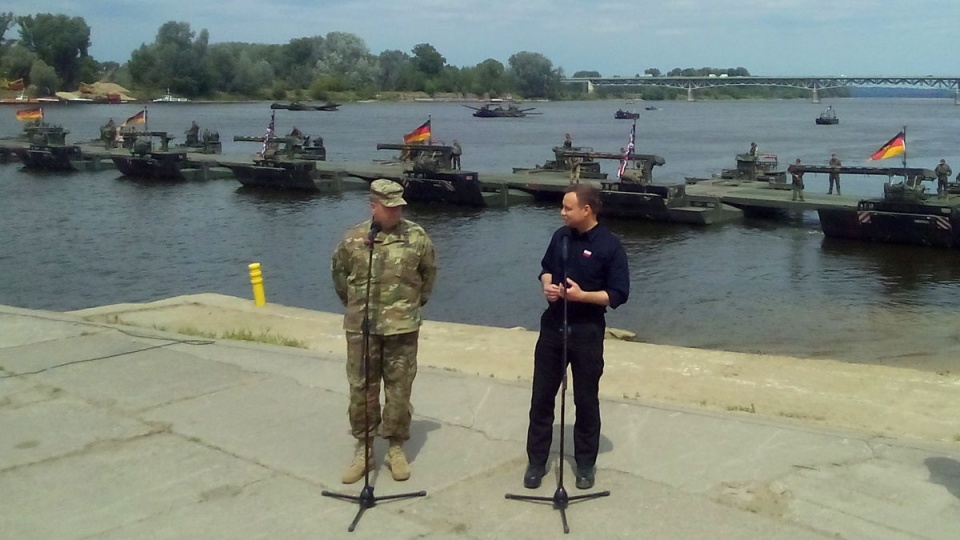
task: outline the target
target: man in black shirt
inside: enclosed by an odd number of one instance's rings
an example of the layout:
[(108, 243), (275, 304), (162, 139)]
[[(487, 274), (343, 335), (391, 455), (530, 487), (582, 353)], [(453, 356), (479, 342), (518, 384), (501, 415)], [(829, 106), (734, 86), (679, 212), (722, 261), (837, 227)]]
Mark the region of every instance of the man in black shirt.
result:
[(603, 345), (606, 307), (615, 308), (627, 301), (629, 294), (629, 273), (626, 254), (619, 240), (605, 227), (599, 224), (597, 216), (601, 207), (598, 189), (586, 184), (575, 184), (566, 189), (561, 211), (565, 225), (555, 232), (541, 262), (540, 282), (549, 305), (541, 317), (541, 328), (534, 354), (535, 364), (527, 440), (528, 467), (524, 475), (524, 486), (531, 489), (539, 487), (546, 470), (552, 438), (556, 395), (564, 375), (564, 297), (567, 303), (567, 356), (572, 372), (576, 417), (574, 431), (574, 453), (577, 464), (576, 486), (581, 489), (593, 487), (600, 434), (599, 382), (603, 369)]

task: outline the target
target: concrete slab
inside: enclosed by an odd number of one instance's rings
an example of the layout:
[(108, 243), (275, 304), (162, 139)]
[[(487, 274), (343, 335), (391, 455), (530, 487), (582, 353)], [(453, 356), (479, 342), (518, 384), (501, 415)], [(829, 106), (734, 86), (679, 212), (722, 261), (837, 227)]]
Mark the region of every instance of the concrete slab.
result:
[[(250, 373), (230, 365), (200, 360), (190, 355), (164, 347), (170, 342), (136, 348), (128, 346), (127, 350), (139, 351), (134, 354), (110, 354), (110, 350), (122, 348), (112, 345), (122, 338), (97, 336), (88, 338), (77, 338), (63, 345), (70, 355), (85, 358), (98, 358), (93, 352), (72, 352), (77, 349), (75, 341), (82, 339), (95, 339), (106, 354), (99, 355), (102, 359), (68, 366), (36, 375), (36, 380), (68, 391), (93, 402), (131, 412), (142, 410), (177, 401), (255, 382), (262, 379), (263, 375)], [(128, 340), (128, 345), (138, 345)]]
[(604, 432), (614, 446), (608, 456), (604, 455), (602, 465), (694, 492), (706, 493), (726, 482), (768, 481), (791, 472), (797, 467), (811, 467), (825, 463), (839, 463), (872, 458), (871, 449), (863, 441), (810, 430), (780, 426), (757, 420), (727, 416), (721, 421), (715, 415), (614, 403), (603, 403)]
[[(133, 340), (114, 331), (94, 327), (89, 335), (81, 333), (74, 336), (63, 336), (53, 340), (46, 340), (30, 344), (25, 344), (0, 350), (0, 361), (5, 371), (16, 374), (41, 373), (55, 366), (77, 365), (103, 358), (112, 358), (153, 347), (162, 342), (155, 341), (150, 343)], [(83, 327), (85, 332), (91, 327)]]
[[(442, 370), (420, 368), (414, 387), (413, 402), (417, 415), (444, 423), (484, 433), (485, 437), (491, 440), (509, 441), (521, 443), (525, 440), (530, 394), (529, 386), (506, 384), (493, 378), (470, 376)], [(429, 386), (430, 392), (417, 392), (419, 386)]]
[(37, 389), (37, 396), (46, 394), (48, 400), (32, 402), (18, 407), (0, 408), (0, 472), (28, 464), (82, 452), (90, 446), (107, 441), (122, 441), (142, 436), (157, 430), (157, 427), (91, 405), (87, 403), (64, 395), (62, 391), (50, 388)]
[(28, 344), (34, 344), (46, 341), (54, 341), (100, 331), (96, 326), (84, 323), (74, 318), (67, 322), (51, 317), (36, 317), (34, 311), (5, 307), (4, 312), (0, 313), (0, 368), (5, 368), (15, 353), (6, 349)]
[[(560, 514), (550, 503), (506, 500), (505, 493), (553, 497), (557, 480), (549, 473), (540, 489), (528, 490), (521, 488), (515, 466), (505, 466), (442, 490), (433, 490), (426, 501), (406, 509), (406, 514), (434, 523), (434, 529), (459, 531), (480, 538), (536, 539), (551, 538), (589, 539), (640, 538), (809, 539), (829, 537), (794, 524), (784, 523), (766, 516), (744, 512), (733, 512), (727, 507), (661, 484), (622, 473), (604, 472), (602, 489), (611, 491), (610, 497), (572, 502), (566, 511), (570, 534), (564, 536)], [(570, 497), (599, 490), (581, 491), (564, 482)]]
[(162, 514), (158, 514), (97, 536), (102, 540), (125, 540), (133, 538), (149, 538), (153, 540), (179, 540), (190, 538), (209, 540), (253, 540), (338, 538), (365, 539), (382, 539), (386, 535), (400, 540), (432, 537), (430, 527), (410, 519), (393, 509), (388, 501), (366, 511), (355, 531), (348, 534), (347, 529), (358, 509), (357, 505), (321, 496), (319, 488), (311, 483), (283, 476), (268, 478), (245, 485), (224, 486), (204, 492), (199, 499)]
[(0, 377), (5, 377), (0, 384), (0, 410), (7, 409), (15, 409), (29, 404), (48, 400), (52, 398), (51, 391), (54, 389), (39, 387), (30, 383), (24, 378), (13, 376), (0, 372)]
[(242, 488), (273, 476), (270, 470), (175, 436), (157, 435), (121, 442), (103, 442), (82, 453), (0, 473), (0, 528), (6, 538), (55, 538), (64, 540), (94, 538), (158, 515), (163, 515), (185, 506), (193, 505), (217, 492)]
[(930, 481), (927, 468), (884, 460), (871, 460), (862, 463), (829, 465), (814, 469), (801, 470), (781, 480), (783, 485), (791, 494), (790, 512), (792, 520), (805, 522), (850, 538), (910, 538), (921, 531), (924, 538), (945, 539), (957, 537), (956, 523), (960, 504), (955, 496), (942, 486)]
[(346, 417), (346, 402), (343, 396), (315, 390), (284, 378), (270, 378), (251, 384), (176, 402), (145, 412), (143, 417), (152, 421), (169, 423), (173, 432), (195, 439), (226, 452), (325, 487), (339, 487), (340, 471), (352, 456), (352, 444), (349, 439)]
[[(37, 322), (61, 338), (49, 340), (26, 324), (24, 334), (9, 341), (20, 345), (0, 349), (22, 371), (82, 360), (35, 375), (0, 377), (0, 532), (12, 538), (343, 538), (359, 506), (319, 495), (323, 489), (357, 495), (363, 484), (340, 485), (340, 472), (351, 456), (342, 336), (332, 317), (324, 319), (322, 345), (309, 351), (218, 340), (199, 347), (99, 330), (84, 335), (64, 316), (0, 308), (0, 314)], [(950, 416), (944, 402), (955, 386), (948, 378), (909, 371), (799, 363), (780, 357), (747, 358), (729, 353), (672, 349), (631, 364), (631, 358), (653, 349), (620, 342), (609, 347), (611, 360), (602, 407), (604, 420), (597, 488), (612, 490), (612, 496), (570, 505), (571, 538), (953, 538), (960, 523), (960, 447), (955, 442), (873, 438), (871, 432), (813, 426), (795, 411), (765, 417), (745, 412), (714, 412), (641, 400), (651, 394), (635, 384), (664, 371), (670, 378), (658, 388), (667, 393), (727, 381), (732, 403), (753, 405), (760, 385), (779, 392), (765, 407), (776, 411), (797, 375), (812, 384), (794, 397), (815, 401), (853, 386), (832, 386), (838, 378), (857, 379), (856, 391), (876, 385), (876, 395), (910, 395), (915, 399), (898, 401), (903, 414), (878, 420), (891, 425), (920, 411), (928, 423)], [(381, 466), (370, 476), (379, 497), (425, 489), (428, 496), (381, 503), (367, 512), (353, 538), (536, 538), (562, 536), (559, 513), (549, 505), (505, 500), (506, 492), (552, 497), (559, 469), (564, 471), (569, 495), (576, 496), (568, 457), (558, 469), (558, 439), (544, 485), (535, 491), (521, 488), (529, 388), (529, 333), (499, 329), (495, 332), (436, 324), (427, 355), (440, 368), (421, 367), (415, 387), (412, 437), (406, 446), (414, 474), (408, 482), (394, 482), (383, 462), (386, 441), (375, 443)], [(297, 333), (317, 329), (317, 321), (296, 310), (272, 309), (271, 324), (288, 316)], [(263, 311), (228, 311), (231, 325), (249, 316), (262, 323)], [(568, 399), (566, 451), (571, 454), (574, 405)], [(163, 309), (164, 317), (179, 319), (172, 303)], [(863, 404), (855, 394), (844, 400)], [(937, 415), (925, 412), (940, 403)]]
[(344, 375), (346, 352), (345, 341), (343, 351), (338, 355), (303, 349), (237, 341), (218, 339), (214, 348), (174, 345), (169, 349), (190, 354), (194, 357), (219, 363), (235, 366), (247, 372), (287, 377), (303, 385), (325, 390), (346, 392)]

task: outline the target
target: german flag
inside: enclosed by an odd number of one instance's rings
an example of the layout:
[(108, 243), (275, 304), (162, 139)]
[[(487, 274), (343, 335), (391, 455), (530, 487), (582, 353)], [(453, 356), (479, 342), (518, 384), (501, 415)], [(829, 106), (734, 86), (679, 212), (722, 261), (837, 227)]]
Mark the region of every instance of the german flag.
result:
[(410, 133), (404, 135), (404, 143), (407, 144), (417, 143), (431, 140), (431, 120), (428, 120)]
[(132, 124), (145, 124), (147, 120), (147, 110), (145, 109), (141, 111), (125, 120), (120, 126), (126, 126)]
[(42, 108), (35, 108), (31, 109), (17, 110), (16, 115), (17, 120), (22, 121), (38, 120), (42, 120), (43, 116)]
[(868, 159), (873, 160), (878, 160), (904, 154), (906, 150), (905, 145), (905, 140), (906, 136), (904, 131), (901, 131), (886, 143)]

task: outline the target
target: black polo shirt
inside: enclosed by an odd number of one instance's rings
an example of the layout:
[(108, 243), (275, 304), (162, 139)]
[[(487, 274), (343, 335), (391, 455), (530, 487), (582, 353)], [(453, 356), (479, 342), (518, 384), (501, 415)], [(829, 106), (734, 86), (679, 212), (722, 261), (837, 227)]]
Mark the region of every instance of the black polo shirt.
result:
[[(563, 239), (567, 238), (568, 243), (566, 269), (566, 276), (576, 282), (585, 291), (607, 291), (610, 307), (615, 308), (627, 301), (630, 288), (630, 278), (626, 253), (620, 241), (603, 224), (599, 224), (583, 234), (570, 227), (564, 226), (555, 231), (541, 262), (541, 271), (538, 278), (545, 273), (551, 273), (553, 284), (562, 284), (564, 276)], [(569, 301), (567, 307), (568, 323), (593, 323), (605, 324), (605, 306), (581, 302)], [(553, 321), (563, 323), (563, 301), (561, 299), (548, 305), (546, 317)]]

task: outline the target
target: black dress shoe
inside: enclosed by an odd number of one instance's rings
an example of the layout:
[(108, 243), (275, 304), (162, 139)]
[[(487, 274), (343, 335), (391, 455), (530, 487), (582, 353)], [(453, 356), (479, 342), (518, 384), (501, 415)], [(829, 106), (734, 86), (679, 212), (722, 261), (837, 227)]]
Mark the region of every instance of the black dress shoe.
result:
[(595, 482), (595, 474), (596, 470), (594, 466), (584, 467), (578, 466), (576, 473), (576, 487), (579, 489), (589, 489), (593, 487)]
[(546, 473), (545, 465), (541, 465), (529, 464), (525, 472), (523, 479), (524, 488), (535, 489), (540, 487), (542, 478)]

